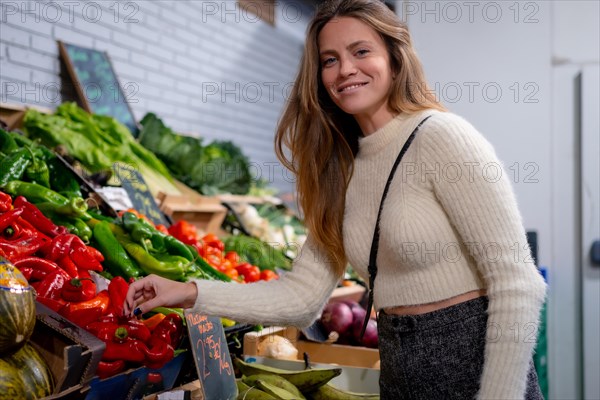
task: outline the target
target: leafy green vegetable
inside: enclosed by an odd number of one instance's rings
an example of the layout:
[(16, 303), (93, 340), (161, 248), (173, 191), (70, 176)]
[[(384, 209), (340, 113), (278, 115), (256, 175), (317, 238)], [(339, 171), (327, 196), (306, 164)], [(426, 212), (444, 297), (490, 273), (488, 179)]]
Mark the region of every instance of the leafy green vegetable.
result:
[(273, 270), (277, 268), (289, 270), (291, 267), (291, 260), (285, 256), (282, 250), (277, 249), (267, 243), (255, 238), (239, 234), (240, 235), (229, 236), (224, 239), (225, 251), (233, 251), (237, 252), (241, 259), (254, 265), (258, 266), (262, 269), (268, 269)]
[(230, 141), (215, 141), (203, 147), (202, 140), (177, 134), (168, 127), (153, 113), (149, 113), (141, 121), (142, 128), (139, 134), (140, 143), (153, 152), (167, 165), (174, 176), (189, 186), (206, 195), (213, 195), (221, 193), (244, 194), (248, 193), (252, 184), (252, 179), (249, 168), (249, 161), (239, 148)]
[(139, 171), (144, 178), (152, 193), (156, 194), (159, 190), (171, 194), (180, 194), (168, 169), (152, 152), (137, 143), (127, 128), (112, 117), (90, 114), (80, 108), (74, 103), (62, 103), (53, 115), (42, 114), (34, 109), (28, 109), (24, 119), (24, 126), (29, 136), (40, 139), (44, 145), (51, 148), (60, 145), (65, 146), (69, 154), (78, 160), (88, 169), (92, 172), (111, 170), (114, 163), (119, 162), (130, 164)]

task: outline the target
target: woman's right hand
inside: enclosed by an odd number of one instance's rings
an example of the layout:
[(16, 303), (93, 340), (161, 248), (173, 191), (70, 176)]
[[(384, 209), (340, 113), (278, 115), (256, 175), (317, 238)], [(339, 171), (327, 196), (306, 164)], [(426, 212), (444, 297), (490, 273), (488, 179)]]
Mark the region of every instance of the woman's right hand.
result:
[(194, 282), (179, 282), (171, 280), (155, 275), (150, 275), (130, 284), (124, 305), (124, 314), (130, 316), (142, 314), (160, 306), (169, 307), (191, 308), (195, 303), (197, 295), (197, 288)]

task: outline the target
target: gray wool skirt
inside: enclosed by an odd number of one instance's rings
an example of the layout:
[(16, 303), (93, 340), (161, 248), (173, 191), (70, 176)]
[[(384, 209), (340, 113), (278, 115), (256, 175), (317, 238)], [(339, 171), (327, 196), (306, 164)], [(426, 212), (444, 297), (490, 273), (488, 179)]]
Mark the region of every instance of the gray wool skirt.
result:
[[(378, 321), (379, 345), (381, 363), (380, 390), (382, 400), (393, 400), (408, 399), (413, 400), (474, 399), (479, 389), (479, 382), (483, 370), (484, 350), (486, 341), (487, 309), (488, 301), (486, 297), (482, 297), (426, 314), (412, 316), (389, 315), (380, 311)], [(543, 400), (533, 362), (530, 362), (525, 400)]]

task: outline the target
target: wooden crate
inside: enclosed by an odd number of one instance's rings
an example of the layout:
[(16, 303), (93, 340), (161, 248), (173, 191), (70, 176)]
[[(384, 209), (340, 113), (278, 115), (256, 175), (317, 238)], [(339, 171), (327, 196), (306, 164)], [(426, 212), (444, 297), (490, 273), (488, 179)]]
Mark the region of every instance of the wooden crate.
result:
[(6, 103), (0, 102), (0, 120), (6, 124), (8, 130), (21, 129), (24, 116), (28, 108), (32, 108), (37, 110), (43, 113), (50, 114), (53, 112), (52, 110), (47, 108), (36, 106), (20, 104)]
[(345, 366), (367, 368), (379, 368), (379, 353), (378, 349), (369, 348), (358, 346), (344, 345), (312, 342), (300, 339), (300, 332), (297, 328), (291, 327), (268, 327), (259, 332), (249, 332), (244, 335), (243, 346), (243, 354), (247, 356), (255, 356), (259, 355), (259, 345), (265, 341), (272, 340), (273, 335), (281, 336), (288, 339), (298, 350), (298, 359), (302, 361), (304, 353), (307, 353), (310, 361), (318, 363), (335, 364)]
[(219, 234), (220, 228), (227, 213), (227, 209), (223, 206), (218, 198), (214, 197), (203, 196), (177, 180), (175, 186), (182, 192), (181, 196), (170, 195), (160, 192), (157, 197), (159, 208), (174, 221), (185, 220), (194, 225), (201, 231), (206, 233), (210, 232)]

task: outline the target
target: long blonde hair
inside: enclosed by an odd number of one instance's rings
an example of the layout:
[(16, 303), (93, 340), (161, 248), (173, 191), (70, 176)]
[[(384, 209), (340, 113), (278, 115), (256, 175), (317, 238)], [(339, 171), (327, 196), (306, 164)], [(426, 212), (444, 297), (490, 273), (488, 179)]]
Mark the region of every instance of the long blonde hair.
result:
[(321, 82), (318, 37), (323, 27), (334, 17), (353, 17), (365, 23), (380, 34), (388, 49), (394, 79), (390, 89), (389, 108), (396, 113), (411, 112), (427, 109), (444, 109), (427, 85), (421, 64), (414, 50), (406, 25), (380, 0), (334, 0), (323, 3), (318, 9), (308, 28), (304, 52), (296, 80), (278, 126), (275, 141), (275, 150), (279, 160), (297, 176), (296, 186), (299, 204), (303, 211), (305, 224), (317, 246), (327, 254), (330, 267), (341, 277), (347, 264), (344, 248), (342, 230), (346, 189), (352, 174), (354, 158), (358, 150), (358, 141), (361, 131), (353, 116), (345, 113), (334, 104)]

